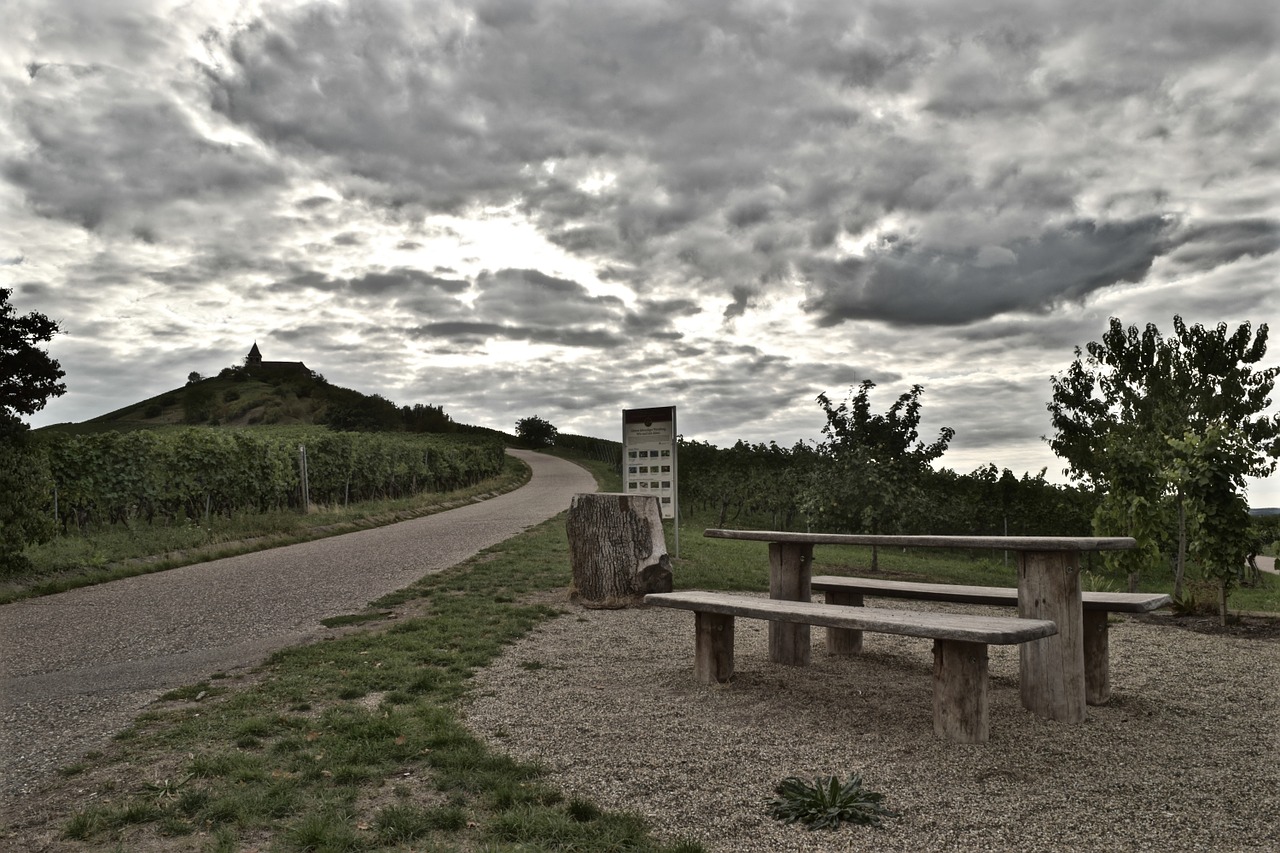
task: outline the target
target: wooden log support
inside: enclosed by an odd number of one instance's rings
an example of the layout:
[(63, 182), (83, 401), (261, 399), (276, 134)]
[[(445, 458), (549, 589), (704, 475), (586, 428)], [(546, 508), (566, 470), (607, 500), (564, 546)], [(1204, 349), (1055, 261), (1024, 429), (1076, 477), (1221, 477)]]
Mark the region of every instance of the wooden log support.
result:
[[(863, 646), (863, 634), (861, 630), (830, 627), (826, 629), (826, 644), (829, 655), (855, 655), (861, 653)], [(864, 606), (864, 596), (860, 593), (837, 589), (825, 591), (825, 603), (844, 606)]]
[(734, 674), (734, 616), (707, 612), (695, 612), (695, 677), (699, 684), (712, 685), (731, 681)]
[[(769, 543), (770, 571), (770, 598), (777, 600), (810, 602), (811, 598), (810, 582), (812, 573), (813, 545), (808, 543)], [(771, 622), (769, 626), (769, 649), (771, 661), (785, 665), (808, 666), (811, 657), (810, 630), (809, 624)]]
[(934, 646), (934, 666), (933, 721), (935, 735), (957, 743), (986, 743), (989, 739), (988, 648), (984, 643), (936, 640)]
[(644, 594), (656, 592), (670, 592), (674, 585), (657, 496), (609, 493), (574, 494), (568, 514), (567, 527), (573, 584), (570, 597), (584, 606), (606, 608), (639, 604)]
[(1020, 681), (1022, 705), (1043, 717), (1061, 722), (1080, 723), (1086, 719), (1086, 701), (1082, 604), (1079, 581), (1079, 552), (1061, 551), (1018, 551), (1018, 612), (1020, 617), (1052, 621), (1058, 628), (1057, 634), (1020, 645)]
[(1086, 701), (1088, 705), (1099, 706), (1107, 703), (1111, 695), (1111, 686), (1109, 678), (1109, 641), (1108, 612), (1085, 609), (1083, 615), (1083, 633), (1086, 692)]

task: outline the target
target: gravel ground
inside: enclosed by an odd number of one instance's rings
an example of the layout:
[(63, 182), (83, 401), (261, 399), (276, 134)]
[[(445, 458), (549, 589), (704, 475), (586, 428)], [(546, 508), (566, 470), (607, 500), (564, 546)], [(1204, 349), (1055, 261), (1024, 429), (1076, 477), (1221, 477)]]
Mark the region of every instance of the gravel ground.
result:
[(583, 467), (543, 454), (512, 451), (531, 465), (534, 478), (521, 489), (449, 511), (388, 526), (118, 581), (0, 606), (0, 818), (14, 814), (44, 777), (101, 745), (165, 690), (200, 681), (213, 673), (258, 663), (273, 651), (326, 633), (319, 620), (360, 610), (370, 601), (410, 585), (425, 574), (443, 569), (567, 509), (574, 493), (595, 491), (595, 481)]
[[(1192, 633), (1151, 620), (1122, 619), (1111, 626), (1112, 701), (1075, 726), (1042, 720), (1021, 708), (1018, 691), (1018, 653), (1014, 648), (991, 646), (991, 740), (986, 745), (954, 745), (934, 738), (931, 719), (931, 644), (926, 640), (867, 633), (864, 655), (851, 659), (826, 656), (821, 629), (814, 629), (813, 665), (801, 670), (768, 663), (765, 622), (737, 619), (735, 681), (729, 686), (699, 687), (692, 677), (693, 614), (665, 609), (591, 610), (570, 607), (571, 613), (540, 628), (479, 675), (466, 713), (473, 729), (511, 755), (543, 762), (562, 791), (647, 816), (666, 838), (693, 837), (713, 851), (1086, 851), (1280, 851), (1280, 743), (1280, 643)], [(886, 805), (901, 813), (879, 829), (862, 826), (815, 832), (779, 824), (764, 809), (775, 784), (786, 776), (810, 777), (861, 772), (866, 788), (886, 794)]]

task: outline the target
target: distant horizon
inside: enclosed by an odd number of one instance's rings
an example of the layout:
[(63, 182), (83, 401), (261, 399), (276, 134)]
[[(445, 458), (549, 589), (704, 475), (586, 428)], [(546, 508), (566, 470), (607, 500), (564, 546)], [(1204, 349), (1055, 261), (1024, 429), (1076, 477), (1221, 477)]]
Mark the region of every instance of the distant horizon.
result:
[[(184, 385), (180, 384), (156, 392), (145, 397), (117, 406), (99, 414), (73, 421), (52, 421), (38, 424), (30, 423), (33, 429), (59, 425), (84, 423), (128, 408), (147, 399), (166, 393), (181, 391)], [(571, 430), (560, 429), (553, 421), (559, 431), (568, 435), (576, 435), (621, 443), (621, 408), (617, 414), (617, 435), (613, 437), (590, 433), (584, 433)], [(508, 434), (514, 434), (514, 422), (510, 427), (506, 428), (460, 420), (449, 411), (448, 407), (443, 407), (444, 412), (456, 423), (496, 430)], [(988, 463), (984, 462), (965, 470), (947, 463), (949, 458), (945, 455), (933, 466), (938, 470), (949, 468), (959, 474), (969, 474)], [(1280, 493), (1278, 493), (1274, 504), (1255, 506), (1251, 501), (1249, 505), (1251, 514), (1270, 511), (1280, 514)], [(751, 444), (762, 443), (766, 445), (775, 440), (778, 445), (789, 449), (795, 445), (795, 440), (784, 442), (773, 439), (749, 439), (741, 438)], [(1034, 476), (1040, 469), (1020, 471), (991, 459), (991, 464), (995, 464), (1002, 470), (1008, 469), (1016, 476), (1030, 475)], [(1046, 480), (1057, 485), (1076, 485), (1062, 474), (1055, 478), (1047, 470), (1045, 476)], [(440, 405), (431, 401), (417, 400), (407, 402), (391, 399), (393, 403), (399, 407), (421, 404), (428, 405)], [(239, 366), (235, 364), (229, 364), (209, 374), (201, 373), (202, 379), (213, 379), (225, 368)], [(736, 438), (726, 442), (709, 442), (720, 448), (730, 447), (740, 439)], [(821, 440), (820, 426), (814, 437), (797, 439), (803, 441), (817, 442)], [(708, 439), (685, 435), (682, 430), (682, 437), (689, 440), (708, 441)], [(1280, 486), (1280, 472), (1268, 479)], [(338, 383), (330, 383), (365, 393), (362, 389)], [(325, 377), (325, 381), (329, 381), (323, 370), (310, 369), (311, 371)], [(920, 433), (922, 440), (926, 434), (922, 429)], [(888, 401), (881, 409), (886, 408), (892, 401)], [(290, 361), (281, 363), (303, 363)], [(529, 412), (535, 416), (538, 412)], [(681, 414), (682, 423), (685, 415)]]

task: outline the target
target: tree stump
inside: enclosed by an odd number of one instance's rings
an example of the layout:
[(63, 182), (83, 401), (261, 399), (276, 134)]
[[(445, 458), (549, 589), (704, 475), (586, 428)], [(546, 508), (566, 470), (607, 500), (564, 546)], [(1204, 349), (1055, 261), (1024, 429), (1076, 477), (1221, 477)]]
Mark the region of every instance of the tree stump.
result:
[(618, 608), (640, 603), (644, 594), (673, 591), (670, 559), (667, 552), (658, 499), (653, 496), (639, 496), (613, 493), (575, 494), (569, 510), (567, 526), (573, 582), (570, 598), (588, 607)]

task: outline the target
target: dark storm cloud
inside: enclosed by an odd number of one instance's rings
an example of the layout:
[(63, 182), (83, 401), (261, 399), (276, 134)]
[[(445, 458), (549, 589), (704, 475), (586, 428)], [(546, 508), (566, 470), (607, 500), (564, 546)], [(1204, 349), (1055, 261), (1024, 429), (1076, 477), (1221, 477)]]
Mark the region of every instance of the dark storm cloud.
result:
[(597, 225), (594, 226), (571, 227), (549, 233), (548, 238), (554, 243), (572, 253), (585, 255), (596, 254), (607, 254), (617, 250), (620, 245), (619, 237), (611, 227)]
[(389, 300), (421, 300), (430, 297), (429, 305), (438, 308), (444, 303), (443, 295), (454, 296), (465, 292), (471, 287), (468, 282), (456, 279), (446, 279), (414, 268), (395, 268), (384, 271), (371, 271), (354, 278), (335, 277), (315, 270), (305, 270), (273, 282), (268, 288), (274, 292), (285, 293), (300, 291), (316, 291), (328, 293), (344, 293), (360, 296), (385, 297)]
[(474, 311), (482, 317), (494, 319), (516, 317), (528, 325), (549, 327), (606, 321), (616, 321), (623, 316), (625, 308), (621, 300), (613, 296), (594, 296), (580, 283), (527, 269), (506, 269), (493, 272), (485, 272), (477, 277), (475, 284), (479, 294), (474, 303)]
[(416, 339), (444, 339), (458, 347), (477, 347), (490, 339), (549, 344), (573, 348), (607, 349), (651, 341), (679, 339), (680, 335), (670, 327), (674, 319), (696, 315), (701, 309), (691, 300), (641, 300), (633, 311), (615, 296), (596, 296), (578, 282), (526, 269), (507, 269), (481, 273), (473, 284), (478, 294), (470, 306), (455, 305), (450, 319), (414, 327), (409, 333)]
[(1245, 258), (1258, 258), (1280, 251), (1280, 221), (1271, 219), (1245, 219), (1233, 221), (1200, 224), (1187, 229), (1180, 235), (1180, 246), (1172, 256), (1175, 261), (1197, 270), (1208, 270)]
[(669, 299), (667, 300), (640, 300), (637, 309), (627, 313), (624, 320), (624, 327), (629, 334), (657, 334), (668, 340), (679, 339), (679, 334), (672, 331), (666, 331), (673, 319), (692, 317), (702, 313), (702, 309), (694, 300), (682, 299)]
[[(1046, 23), (1047, 11), (1018, 5), (975, 28), (971, 10), (933, 5), (745, 9), (732, 5), (568, 3), (458, 5), (373, 2), (353, 7), (312, 5), (267, 15), (226, 39), (227, 65), (208, 69), (212, 104), (227, 117), (292, 155), (345, 164), (353, 193), (450, 212), (469, 204), (516, 204), (565, 250), (600, 261), (603, 276), (643, 267), (649, 275), (626, 278), (638, 289), (673, 282), (729, 302), (724, 319), (733, 321), (763, 303), (758, 297), (799, 275), (815, 283), (811, 307), (822, 324), (858, 316), (919, 325), (962, 323), (1010, 310), (1041, 311), (1110, 286), (1136, 283), (1158, 253), (1147, 235), (1135, 233), (1133, 248), (1110, 239), (1142, 216), (1114, 216), (1089, 235), (1072, 223), (1088, 184), (1072, 139), (1032, 133), (1030, 150), (1002, 141), (996, 122), (1044, 122), (1069, 103), (1076, 123), (1110, 121), (1114, 99), (1141, 96), (1166, 134), (1258, 133), (1257, 98), (1225, 103), (1177, 93), (1194, 104), (1191, 127), (1159, 112), (1170, 100), (1167, 62), (1152, 51), (1134, 50), (1125, 27), (1167, 46), (1189, 68), (1230, 57), (1224, 33), (1250, 32), (1234, 61), (1263, 56), (1263, 7), (1246, 4), (1220, 26), (1215, 15), (1165, 16), (1126, 6), (1111, 28), (1097, 28), (1086, 14)], [(861, 260), (838, 253), (841, 235), (859, 237), (887, 213), (916, 219), (906, 248)], [(941, 123), (936, 134), (898, 118), (877, 99), (911, 95)], [(1232, 254), (1229, 234), (1207, 232), (1196, 258), (1207, 265)], [(1016, 252), (1016, 263), (995, 267), (999, 246)], [(1064, 42), (1080, 51), (1081, 61), (1064, 64)], [(955, 234), (958, 220), (970, 230), (991, 232), (967, 238)]]
[(872, 319), (914, 325), (961, 325), (1011, 311), (1044, 312), (1066, 301), (1078, 302), (1099, 289), (1142, 280), (1153, 263), (1168, 247), (1169, 222), (1159, 217), (1148, 217), (1126, 222), (1076, 222), (1047, 231), (1035, 239), (1021, 239), (991, 251), (969, 249), (952, 252), (920, 249), (909, 243), (897, 243), (878, 249), (865, 257), (841, 262), (809, 265), (810, 296), (804, 308), (816, 314), (820, 325), (829, 326), (853, 319)]
[(426, 289), (439, 291), (450, 294), (458, 294), (466, 292), (470, 287), (469, 283), (463, 280), (442, 278), (419, 270), (407, 268), (399, 268), (383, 272), (371, 272), (350, 280), (349, 285), (352, 291), (358, 294), (409, 296), (416, 290)]
[(152, 241), (163, 240), (172, 212), (162, 215), (160, 211), (177, 205), (218, 204), (251, 196), (283, 179), (282, 169), (248, 148), (213, 142), (202, 135), (172, 96), (137, 83), (128, 73), (104, 67), (86, 74), (57, 73), (62, 69), (42, 69), (14, 110), (14, 121), (33, 143), (25, 152), (5, 157), (0, 166), (4, 178), (23, 189), (29, 205), (40, 215), (64, 219), (96, 231), (114, 224)]
[(432, 340), (446, 339), (459, 346), (477, 346), (492, 339), (556, 345), (565, 347), (609, 349), (627, 344), (627, 339), (607, 329), (599, 328), (557, 328), (462, 321), (427, 324), (409, 330), (413, 337)]

